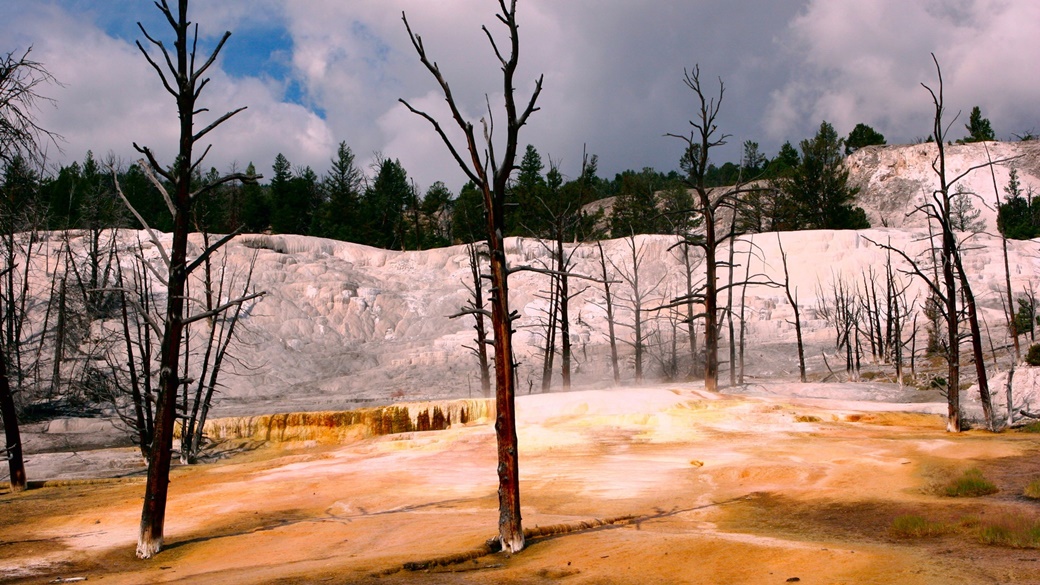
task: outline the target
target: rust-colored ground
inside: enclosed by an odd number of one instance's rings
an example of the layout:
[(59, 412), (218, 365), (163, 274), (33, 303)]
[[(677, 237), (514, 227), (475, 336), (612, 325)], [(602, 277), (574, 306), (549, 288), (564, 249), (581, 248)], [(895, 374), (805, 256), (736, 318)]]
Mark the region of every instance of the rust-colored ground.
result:
[[(134, 551), (143, 484), (137, 483), (56, 486), (0, 495), (0, 583), (49, 583), (84, 577), (91, 583), (496, 583), (929, 584), (1040, 583), (1040, 550), (982, 545), (968, 528), (937, 537), (903, 539), (891, 533), (894, 518), (912, 513), (951, 525), (1029, 519), (1040, 523), (1040, 503), (1021, 497), (1023, 485), (1040, 476), (1040, 434), (945, 433), (942, 419), (933, 415), (851, 411), (841, 405), (801, 407), (774, 400), (723, 397), (687, 390), (652, 389), (531, 397), (520, 400), (521, 490), (526, 528), (634, 515), (631, 521), (533, 540), (519, 555), (496, 554), (416, 572), (403, 565), (476, 550), (495, 532), (497, 510), (493, 431), (487, 424), (374, 438), (343, 445), (315, 442), (268, 445), (217, 463), (174, 470), (165, 549), (151, 561), (137, 561)], [(936, 488), (969, 467), (979, 467), (1002, 491), (982, 498), (954, 499), (938, 496)]]

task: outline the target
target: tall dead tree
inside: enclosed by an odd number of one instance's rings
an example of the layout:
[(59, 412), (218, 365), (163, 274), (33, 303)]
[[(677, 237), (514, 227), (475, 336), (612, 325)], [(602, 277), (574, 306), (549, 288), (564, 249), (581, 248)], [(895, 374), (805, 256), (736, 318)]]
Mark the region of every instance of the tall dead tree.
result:
[(609, 341), (611, 352), (611, 362), (614, 384), (616, 385), (620, 384), (620, 375), (616, 333), (615, 329), (614, 296), (612, 292), (611, 286), (614, 282), (608, 273), (607, 266), (607, 260), (603, 249), (602, 242), (597, 241), (599, 253), (600, 265), (602, 273), (602, 282), (604, 289), (604, 303), (603, 307), (606, 313), (608, 328)]
[(704, 264), (705, 268), (703, 295), (705, 330), (705, 389), (715, 391), (718, 386), (719, 360), (718, 356), (720, 331), (718, 299), (718, 271), (720, 263), (717, 257), (718, 248), (726, 238), (717, 233), (717, 213), (722, 206), (730, 204), (726, 195), (712, 196), (712, 192), (706, 185), (710, 148), (724, 145), (728, 135), (718, 133), (716, 121), (724, 94), (725, 87), (720, 78), (718, 96), (709, 98), (702, 87), (699, 77), (699, 67), (695, 66), (692, 71), (684, 71), (684, 83), (695, 94), (699, 107), (689, 124), (693, 129), (689, 135), (666, 134), (681, 139), (686, 145), (681, 163), (685, 172), (688, 186), (695, 191), (695, 210), (703, 220), (703, 232), (686, 237), (687, 244), (702, 248), (705, 256)]
[(187, 316), (185, 309), (186, 287), (188, 275), (231, 239), (234, 234), (219, 239), (189, 262), (188, 257), (188, 235), (192, 228), (193, 206), (202, 197), (219, 186), (234, 181), (255, 182), (257, 177), (236, 173), (223, 176), (192, 190), (192, 176), (209, 150), (209, 145), (196, 160), (193, 154), (195, 145), (224, 122), (246, 108), (239, 108), (223, 114), (200, 130), (194, 128), (195, 115), (208, 111), (197, 104), (200, 93), (210, 80), (204, 74), (214, 62), (230, 35), (225, 32), (210, 55), (197, 66), (196, 55), (198, 28), (189, 33), (188, 0), (179, 0), (175, 14), (166, 0), (159, 0), (156, 5), (172, 29), (175, 37), (173, 55), (162, 41), (153, 36), (138, 22), (142, 35), (160, 52), (161, 58), (156, 60), (139, 40), (136, 45), (158, 75), (166, 91), (175, 98), (179, 120), (178, 154), (172, 167), (162, 166), (148, 147), (133, 146), (146, 157), (139, 164), (162, 195), (173, 218), (172, 244), (169, 251), (159, 244), (158, 238), (134, 209), (130, 209), (147, 230), (160, 252), (167, 269), (165, 281), (166, 305), (161, 330), (158, 394), (153, 442), (149, 454), (148, 469), (137, 551), (138, 558), (150, 558), (162, 549), (178, 392), (182, 384), (180, 360), (186, 325), (241, 304), (242, 299), (234, 299), (202, 314)]
[[(1016, 311), (1011, 284), (1007, 240), (1004, 229), (999, 229), (998, 225), (998, 232), (1001, 239), (1005, 281), (1005, 314), (1008, 331), (1011, 337), (1014, 350), (1014, 361), (1017, 362), (1021, 357), (1020, 343), (1018, 338), (1017, 323), (1015, 317)], [(994, 166), (990, 163), (990, 171), (994, 193), (994, 209), (999, 210), (1001, 206), (1000, 199), (1000, 191), (997, 184)], [(1004, 188), (1010, 196), (1017, 192), (1017, 180), (1016, 171), (1012, 169), (1012, 180), (1016, 182), (1015, 186), (1010, 185)], [(983, 142), (987, 155), (987, 160), (992, 164), (992, 160), (987, 143)], [(1012, 407), (1009, 402), (1008, 409)]]
[(421, 62), (433, 76), (444, 95), (454, 120), (465, 137), (465, 151), (469, 157), (468, 162), (446, 133), (438, 121), (425, 112), (415, 109), (405, 100), (400, 100), (406, 108), (430, 122), (459, 166), (483, 194), (490, 261), (492, 320), (494, 335), (496, 385), (496, 435), (498, 451), (499, 501), (499, 544), (507, 552), (519, 552), (525, 545), (520, 509), (518, 454), (514, 402), (516, 379), (512, 347), (512, 322), (516, 317), (509, 309), (508, 284), (509, 269), (504, 242), (504, 209), (509, 179), (515, 168), (519, 131), (533, 112), (537, 111), (536, 102), (542, 87), (542, 76), (538, 78), (526, 106), (519, 110), (515, 98), (514, 76), (518, 65), (519, 39), (516, 17), (516, 1), (499, 0), (500, 13), (496, 18), (507, 28), (509, 40), (508, 50), (504, 52), (486, 26), (482, 28), (502, 66), (506, 134), (503, 153), (500, 159), (496, 157), (493, 140), (493, 114), (488, 103), (488, 118), (483, 120), (483, 144), (478, 143), (473, 124), (465, 119), (457, 106), (453, 95), (437, 64), (428, 58), (420, 36), (413, 33), (404, 14), (402, 18), (409, 36)]
[(801, 383), (807, 383), (806, 367), (800, 313), (800, 307), (797, 296), (797, 287), (792, 291), (787, 259), (787, 255), (783, 247), (782, 240), (779, 232), (777, 232), (777, 240), (784, 272), (784, 289), (788, 300), (792, 307), (794, 315), (794, 321), (791, 323), (795, 326), (800, 378)]
[(947, 329), (946, 359), (948, 364), (947, 395), (948, 408), (947, 432), (959, 432), (962, 428), (959, 392), (960, 378), (960, 327), (961, 313), (958, 307), (958, 295), (962, 298), (963, 308), (969, 327), (968, 337), (972, 347), (981, 400), (987, 427), (993, 429), (993, 415), (975, 299), (963, 265), (952, 216), (951, 187), (973, 171), (1003, 161), (992, 161), (971, 167), (952, 179), (948, 179), (945, 148), (948, 126), (944, 120), (945, 110), (942, 73), (937, 58), (932, 54), (937, 73), (938, 83), (936, 89), (921, 83), (931, 96), (934, 108), (932, 135), (937, 151), (932, 166), (939, 184), (928, 199), (914, 210), (925, 214), (930, 224), (935, 223), (940, 229), (941, 247), (938, 252), (942, 278), (931, 278), (922, 271), (918, 264), (903, 251), (889, 246), (881, 246), (902, 256), (911, 266), (910, 272), (923, 280), (937, 300)]
[[(42, 64), (30, 58), (31, 48), (18, 55), (12, 51), (0, 57), (0, 168), (6, 171), (9, 165), (34, 163), (42, 168), (47, 143), (57, 144), (60, 136), (41, 127), (36, 119), (36, 111), (40, 103), (51, 101), (39, 92), (42, 85), (57, 82)], [(4, 262), (0, 267), (0, 322), (5, 322), (4, 331), (0, 332), (0, 419), (4, 423), (6, 444), (4, 450), (10, 472), (9, 481), (12, 491), (22, 491), (27, 486), (17, 410), (13, 396), (21, 384), (11, 385), (11, 375), (18, 376), (12, 356), (17, 354), (21, 341), (5, 324), (23, 320), (25, 304), (12, 302), (17, 298), (25, 298), (12, 285), (16, 282), (17, 264), (13, 259), (16, 224), (12, 223), (14, 209), (5, 209), (3, 215), (3, 232), (5, 244)], [(0, 185), (0, 200), (11, 204), (17, 200), (5, 185)], [(22, 262), (21, 273), (28, 275), (29, 251), (25, 252)]]

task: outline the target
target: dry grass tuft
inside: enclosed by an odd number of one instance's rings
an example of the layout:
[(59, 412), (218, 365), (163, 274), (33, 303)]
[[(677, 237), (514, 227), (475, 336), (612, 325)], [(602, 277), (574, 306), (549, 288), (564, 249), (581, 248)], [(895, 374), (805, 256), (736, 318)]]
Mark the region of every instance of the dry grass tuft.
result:
[(973, 468), (964, 472), (962, 476), (946, 486), (943, 491), (943, 494), (948, 497), (978, 497), (995, 493), (999, 491), (995, 485), (986, 479), (978, 469)]

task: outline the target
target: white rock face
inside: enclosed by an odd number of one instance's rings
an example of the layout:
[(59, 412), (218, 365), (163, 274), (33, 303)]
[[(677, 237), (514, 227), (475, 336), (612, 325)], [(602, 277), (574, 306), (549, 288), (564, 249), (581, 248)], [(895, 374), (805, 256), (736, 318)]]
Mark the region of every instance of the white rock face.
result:
[[(214, 416), (347, 408), (378, 403), (481, 396), (473, 345), (473, 317), (448, 318), (467, 302), (471, 278), (464, 246), (417, 252), (387, 251), (338, 241), (298, 236), (242, 235), (223, 252), (229, 267), (243, 275), (255, 254), (254, 288), (268, 294), (245, 311), (234, 361), (226, 365)], [(889, 226), (860, 231), (808, 231), (781, 234), (801, 312), (810, 370), (825, 373), (824, 352), (832, 369), (843, 369), (834, 347), (834, 330), (818, 309), (840, 278), (850, 287), (863, 287), (874, 271), (881, 294), (887, 253), (873, 242), (889, 244), (915, 258), (926, 259), (929, 233), (921, 218), (904, 215), (935, 183), (930, 167), (934, 145), (864, 148), (848, 160), (853, 178), (863, 186), (859, 199), (876, 226), (882, 217)], [(798, 374), (792, 309), (782, 289), (765, 283), (784, 281), (776, 233), (743, 236), (736, 241), (736, 280), (748, 269), (756, 285), (747, 286), (744, 302), (748, 346), (744, 360), (751, 376), (789, 378)], [(643, 304), (649, 347), (644, 365), (648, 382), (659, 379), (674, 347), (682, 361), (688, 353), (684, 311), (654, 310), (685, 294), (685, 278), (673, 236), (639, 236), (632, 241), (643, 258), (639, 276), (647, 298)], [(575, 385), (601, 387), (612, 385), (603, 285), (574, 279), (570, 307)], [(542, 331), (549, 277), (521, 270), (510, 278), (510, 303), (521, 317), (515, 324), (520, 394), (540, 390)], [(984, 326), (998, 347), (1007, 343), (1001, 301), (1004, 277), (999, 238), (964, 234), (964, 261), (980, 305)], [(1025, 155), (996, 169), (998, 186), (1005, 184), (1010, 163), (1019, 167), (1023, 189), (1040, 188), (1038, 143), (988, 144), (994, 159)], [(1011, 241), (1009, 247), (1012, 287), (1016, 294), (1031, 286), (1040, 286), (1040, 255), (1035, 242)], [(633, 380), (631, 291), (627, 283), (614, 283), (624, 381)], [(549, 265), (548, 249), (534, 239), (509, 239), (506, 247), (512, 267)], [(630, 241), (622, 239), (603, 242), (613, 280), (632, 271)], [(982, 145), (950, 146), (951, 174), (986, 160)], [(582, 245), (574, 254), (574, 273), (600, 278), (599, 251), (594, 245)], [(993, 181), (986, 170), (969, 173), (964, 183), (991, 201)], [(53, 263), (33, 274), (33, 294), (42, 299), (51, 286)], [(925, 302), (925, 290), (918, 279), (899, 273), (917, 307)], [(127, 231), (120, 235), (125, 246), (136, 245), (139, 232)], [(159, 254), (144, 236), (144, 255), (156, 262)], [(917, 349), (924, 347), (924, 316), (918, 318)], [(733, 312), (740, 314), (741, 289), (735, 289)], [(695, 288), (702, 283), (703, 267), (694, 269)], [(32, 322), (43, 323), (42, 306), (31, 315)], [(907, 266), (895, 255), (891, 260), (897, 271)], [(70, 243), (82, 255), (83, 236)], [(120, 261), (128, 269), (134, 261), (127, 253)], [(194, 236), (195, 253), (202, 249), (201, 237)], [(56, 233), (45, 246), (59, 248)], [(729, 343), (728, 326), (723, 326), (723, 344)], [(982, 212), (992, 228), (994, 212)], [(721, 350), (720, 360), (728, 362), (728, 349)], [(558, 358), (554, 387), (559, 388)], [(725, 362), (721, 377), (729, 379)]]
[[(859, 187), (858, 204), (865, 209), (873, 227), (927, 227), (923, 214), (911, 212), (932, 194), (938, 184), (932, 165), (938, 150), (934, 142), (902, 146), (875, 146), (862, 148), (846, 159), (851, 184)], [(996, 142), (947, 145), (945, 149), (948, 181), (967, 173), (952, 189), (951, 195), (959, 190), (977, 195), (973, 206), (980, 211), (988, 232), (996, 233), (996, 212), (994, 202), (994, 175), (1001, 200), (1012, 168), (1017, 169), (1022, 192), (1040, 192), (1040, 141)], [(989, 167), (971, 169), (985, 164), (987, 160), (1000, 161), (994, 165), (992, 175)]]

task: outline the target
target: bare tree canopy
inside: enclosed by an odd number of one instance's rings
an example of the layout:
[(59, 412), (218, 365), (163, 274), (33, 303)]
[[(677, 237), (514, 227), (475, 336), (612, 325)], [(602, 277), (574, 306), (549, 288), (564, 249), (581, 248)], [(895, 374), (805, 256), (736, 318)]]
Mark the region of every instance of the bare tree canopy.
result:
[(52, 99), (39, 94), (41, 85), (52, 83), (60, 85), (42, 64), (30, 58), (31, 47), (19, 56), (16, 52), (10, 52), (0, 58), (0, 163), (8, 164), (16, 157), (20, 156), (39, 164), (43, 159), (47, 142), (56, 145), (61, 139), (60, 135), (45, 129), (39, 125), (35, 114), (42, 103), (55, 103)]

